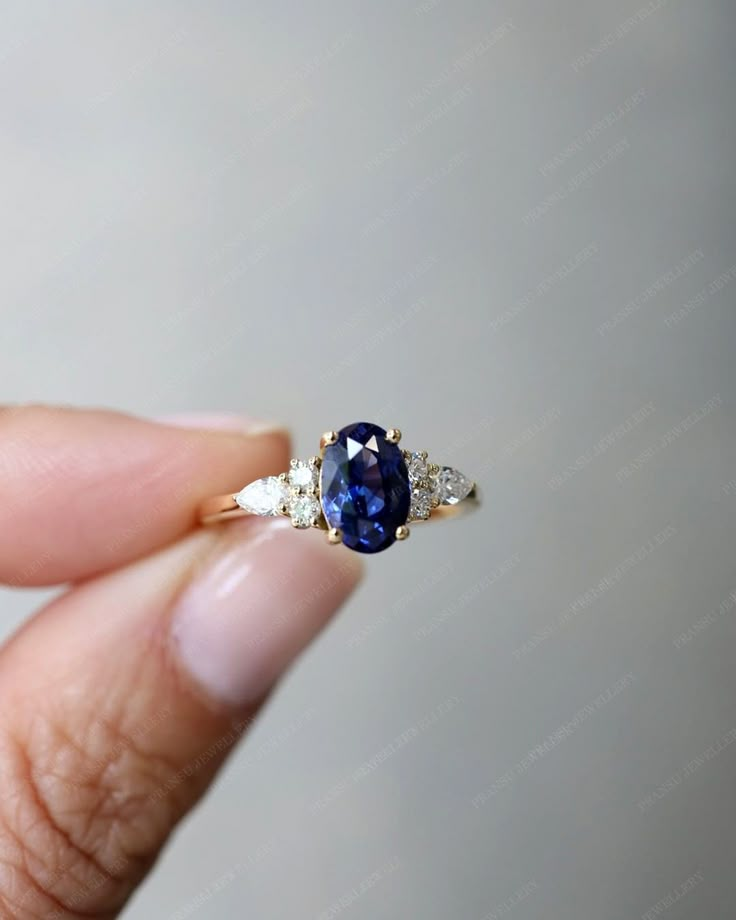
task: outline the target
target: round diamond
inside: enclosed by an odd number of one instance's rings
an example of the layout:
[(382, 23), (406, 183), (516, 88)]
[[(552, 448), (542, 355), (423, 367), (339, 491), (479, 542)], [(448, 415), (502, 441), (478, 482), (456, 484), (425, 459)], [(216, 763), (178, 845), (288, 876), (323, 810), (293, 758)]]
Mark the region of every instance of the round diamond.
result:
[(410, 480), (413, 483), (426, 481), (428, 474), (428, 466), (426, 456), (418, 452), (411, 452), (407, 466)]
[(290, 485), (301, 490), (305, 490), (312, 486), (316, 486), (318, 477), (318, 470), (301, 461), (294, 461), (288, 476)]
[(432, 493), (426, 489), (416, 489), (412, 491), (410, 509), (410, 520), (425, 520), (429, 518), (432, 507)]
[(299, 528), (307, 528), (316, 524), (320, 513), (320, 507), (319, 502), (316, 497), (309, 495), (296, 495), (290, 499), (288, 507), (290, 516), (293, 524)]

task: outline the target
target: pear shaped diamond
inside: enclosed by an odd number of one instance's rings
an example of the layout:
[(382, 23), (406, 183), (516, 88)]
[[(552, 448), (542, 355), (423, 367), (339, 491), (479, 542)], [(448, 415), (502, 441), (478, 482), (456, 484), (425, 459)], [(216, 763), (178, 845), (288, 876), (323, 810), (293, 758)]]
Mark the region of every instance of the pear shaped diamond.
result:
[(451, 505), (457, 504), (468, 496), (474, 487), (474, 482), (452, 467), (441, 467), (437, 478), (436, 489), (435, 493), (442, 504)]
[(283, 482), (277, 477), (271, 476), (256, 480), (245, 487), (238, 493), (233, 496), (240, 507), (252, 514), (266, 516), (274, 516), (279, 514), (279, 506), (287, 502), (288, 498), (288, 490)]

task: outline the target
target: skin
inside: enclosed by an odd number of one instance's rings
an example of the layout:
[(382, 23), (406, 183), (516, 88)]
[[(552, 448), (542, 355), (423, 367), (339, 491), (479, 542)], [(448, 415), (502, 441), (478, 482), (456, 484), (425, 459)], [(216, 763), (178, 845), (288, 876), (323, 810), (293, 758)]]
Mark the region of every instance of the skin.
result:
[(360, 560), (342, 547), (328, 547), (322, 533), (295, 530), (278, 519), (248, 519), (209, 528), (197, 528), (194, 509), (203, 497), (238, 489), (253, 479), (287, 469), (291, 446), (285, 431), (230, 417), (189, 418), (177, 424), (151, 422), (112, 412), (33, 406), (0, 409), (0, 581), (14, 587), (61, 585), (61, 593), (23, 625), (0, 650), (0, 918), (114, 918), (150, 868), (176, 823), (195, 805), (285, 669), (337, 609), (360, 579)]

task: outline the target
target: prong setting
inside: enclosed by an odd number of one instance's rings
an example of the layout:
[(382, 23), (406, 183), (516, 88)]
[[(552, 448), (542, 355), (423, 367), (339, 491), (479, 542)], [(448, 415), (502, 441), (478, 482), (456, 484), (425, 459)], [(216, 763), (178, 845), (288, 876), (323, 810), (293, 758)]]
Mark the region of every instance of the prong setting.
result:
[(397, 428), (389, 428), (386, 433), (386, 439), (389, 443), (393, 444), (397, 444), (401, 441), (402, 434), (401, 430)]
[(398, 541), (403, 541), (407, 539), (410, 534), (410, 530), (408, 526), (404, 525), (400, 525), (397, 529), (396, 527), (395, 536)]
[(329, 543), (334, 545), (338, 544), (342, 542), (342, 531), (338, 528), (329, 528), (327, 532), (327, 538)]
[(332, 445), (336, 443), (338, 439), (338, 432), (334, 430), (323, 432), (320, 441), (320, 449)]

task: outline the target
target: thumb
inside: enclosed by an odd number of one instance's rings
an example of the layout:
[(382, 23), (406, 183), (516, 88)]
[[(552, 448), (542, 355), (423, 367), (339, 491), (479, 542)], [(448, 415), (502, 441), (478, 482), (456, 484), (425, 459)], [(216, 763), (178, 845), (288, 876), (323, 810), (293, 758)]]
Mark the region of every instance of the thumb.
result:
[(77, 586), (42, 610), (0, 653), (0, 905), (14, 917), (108, 917), (120, 909), (153, 861), (174, 825), (194, 804), (280, 674), (342, 602), (359, 579), (359, 560), (341, 548), (329, 547), (317, 531), (294, 531), (287, 520), (250, 518), (196, 533), (150, 557)]

